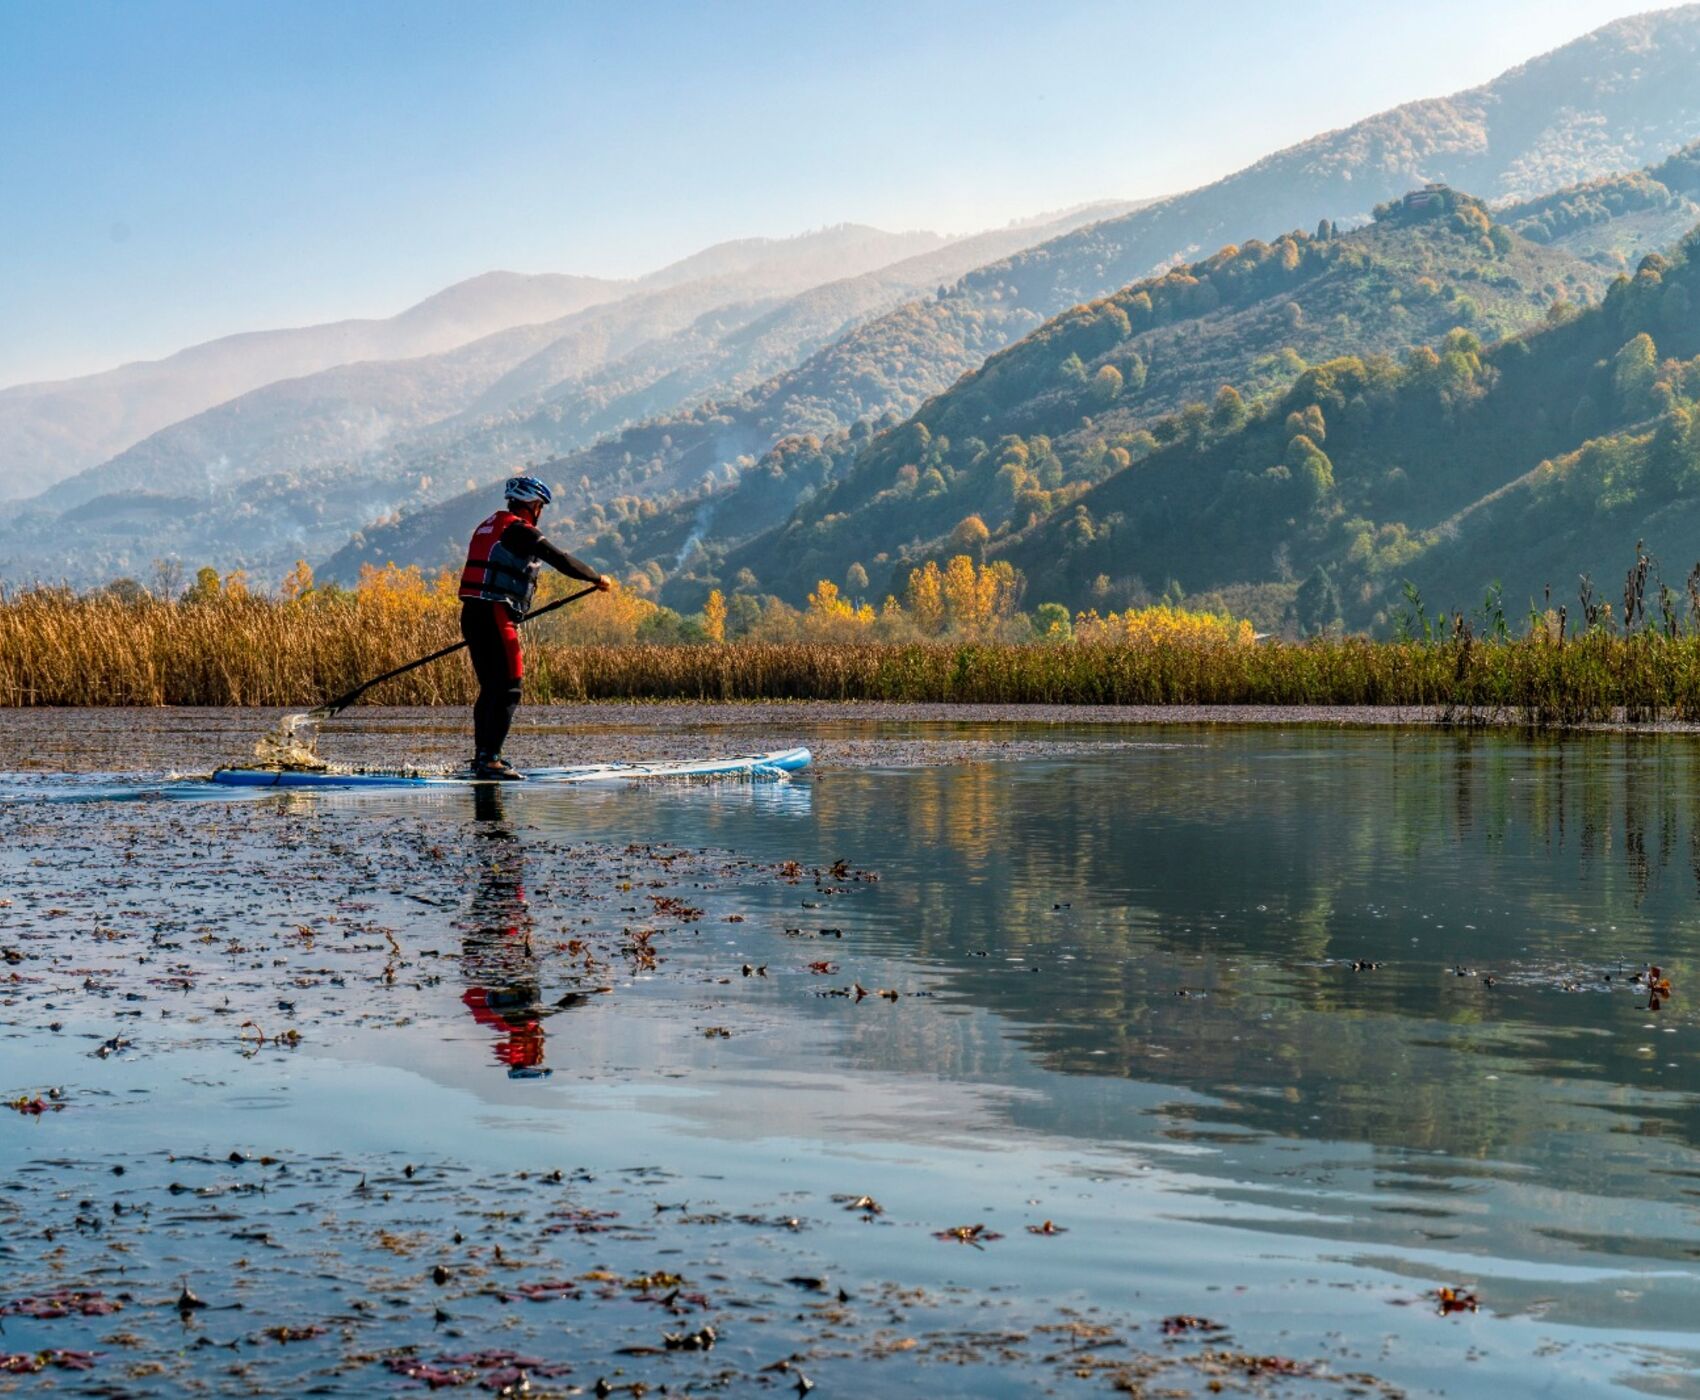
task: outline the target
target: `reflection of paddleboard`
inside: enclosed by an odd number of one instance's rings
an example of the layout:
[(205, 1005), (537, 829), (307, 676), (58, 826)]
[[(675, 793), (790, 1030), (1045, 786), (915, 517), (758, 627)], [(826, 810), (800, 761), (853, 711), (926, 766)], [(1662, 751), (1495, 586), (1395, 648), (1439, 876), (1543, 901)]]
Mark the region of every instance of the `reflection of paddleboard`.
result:
[[(547, 784), (734, 776), (772, 777), (805, 769), (811, 762), (810, 751), (802, 747), (763, 754), (682, 762), (632, 762), (524, 770), (528, 781)], [(213, 773), (211, 781), (224, 785), (271, 787), (362, 787), (503, 785), (500, 780), (474, 778), (470, 773), (430, 773), (401, 770), (330, 771), (253, 768), (220, 768)]]

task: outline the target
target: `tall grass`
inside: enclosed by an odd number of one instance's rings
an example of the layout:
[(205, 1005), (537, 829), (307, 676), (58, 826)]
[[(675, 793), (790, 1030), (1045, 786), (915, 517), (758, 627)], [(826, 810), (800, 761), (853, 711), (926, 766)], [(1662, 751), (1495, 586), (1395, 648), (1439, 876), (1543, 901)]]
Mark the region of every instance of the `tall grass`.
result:
[[(527, 643), (527, 700), (533, 703), (623, 699), (753, 700), (782, 699), (1161, 705), (1386, 705), (1439, 707), (1466, 721), (1491, 717), (1547, 725), (1609, 720), (1700, 719), (1700, 637), (1598, 630), (1563, 643), (1549, 635), (1486, 641), (1468, 634), (1421, 641), (1378, 642), (1355, 638), (1249, 645), (1187, 641), (1056, 641), (1039, 644), (755, 642), (686, 646), (566, 644), (542, 630)], [(183, 705), (305, 707), (459, 638), (453, 608), (363, 609), (353, 603), (310, 607), (259, 597), (226, 595), (189, 603), (38, 592), (0, 599), (0, 704), (50, 706)], [(387, 684), (368, 697), (377, 704), (469, 704), (475, 687), (468, 663), (457, 655)]]

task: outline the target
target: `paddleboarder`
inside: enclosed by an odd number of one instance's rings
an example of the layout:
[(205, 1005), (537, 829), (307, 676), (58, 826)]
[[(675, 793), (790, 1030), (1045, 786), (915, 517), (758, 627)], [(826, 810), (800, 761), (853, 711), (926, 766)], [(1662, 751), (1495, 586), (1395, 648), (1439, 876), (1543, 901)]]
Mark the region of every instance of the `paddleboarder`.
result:
[(553, 499), (549, 487), (538, 478), (521, 475), (506, 481), (504, 506), (480, 524), (472, 536), (458, 594), (462, 602), (461, 627), (480, 688), (473, 710), (475, 755), (471, 766), (476, 777), (503, 780), (522, 780), (523, 776), (500, 756), (522, 694), (523, 654), (516, 625), (529, 610), (543, 564), (607, 592), (613, 581), (549, 542), (537, 525), (543, 509)]

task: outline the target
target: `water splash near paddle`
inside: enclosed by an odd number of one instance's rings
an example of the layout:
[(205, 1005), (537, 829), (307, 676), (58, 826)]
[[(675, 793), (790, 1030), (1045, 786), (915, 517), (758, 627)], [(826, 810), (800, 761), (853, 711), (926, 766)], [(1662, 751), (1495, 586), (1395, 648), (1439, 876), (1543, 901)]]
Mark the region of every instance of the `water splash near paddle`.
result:
[(308, 712), (284, 715), (273, 729), (262, 736), (255, 744), (254, 755), (265, 768), (320, 771), (330, 767), (316, 752), (318, 737), (318, 715)]

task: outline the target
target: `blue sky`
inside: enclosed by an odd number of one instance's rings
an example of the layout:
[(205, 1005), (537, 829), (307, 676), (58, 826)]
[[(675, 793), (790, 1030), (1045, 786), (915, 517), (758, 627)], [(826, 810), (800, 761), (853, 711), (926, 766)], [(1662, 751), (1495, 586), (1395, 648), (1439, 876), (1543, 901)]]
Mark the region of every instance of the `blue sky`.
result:
[(1645, 4), (1612, 0), (1309, 0), (1301, 5), (1223, 0), (1209, 7), (1140, 0), (780, 0), (445, 3), (427, 0), (0, 0), (0, 385), (88, 372), (232, 331), (393, 312), (453, 281), (490, 269), (636, 274), (723, 238), (786, 234), (841, 221), (961, 232), (1092, 199), (1154, 195), (1203, 183), (1289, 143), (1401, 102), (1463, 88)]

